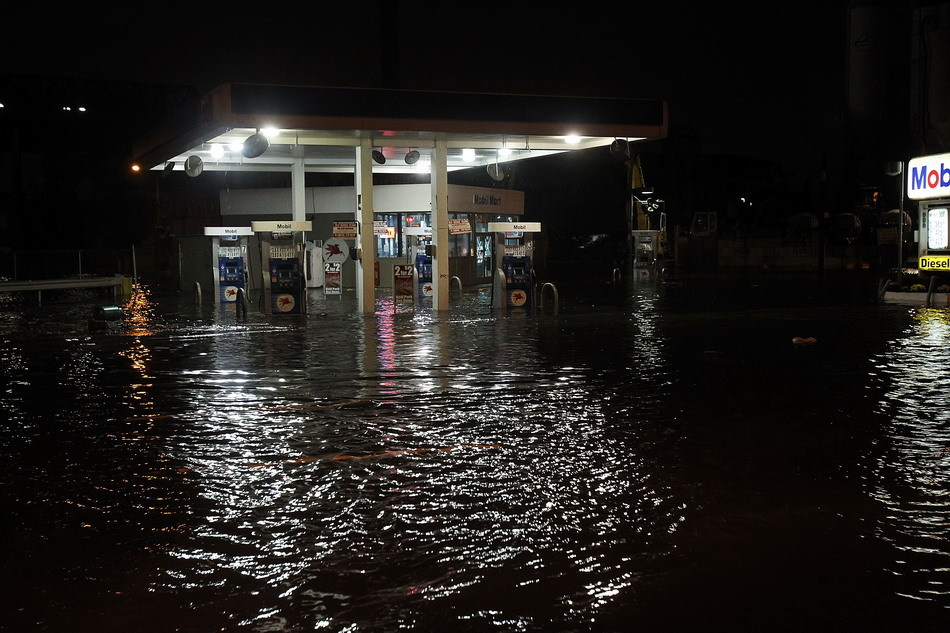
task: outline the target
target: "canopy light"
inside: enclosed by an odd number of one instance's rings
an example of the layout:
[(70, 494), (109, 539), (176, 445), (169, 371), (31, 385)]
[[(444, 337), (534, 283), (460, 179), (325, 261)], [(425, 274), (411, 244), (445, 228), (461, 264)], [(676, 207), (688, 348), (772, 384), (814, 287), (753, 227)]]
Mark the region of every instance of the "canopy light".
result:
[(625, 139), (615, 139), (610, 146), (610, 152), (611, 156), (619, 160), (624, 161), (629, 160), (632, 156), (632, 152), (629, 141)]
[(242, 149), (242, 155), (247, 158), (255, 158), (263, 154), (269, 146), (269, 142), (266, 136), (260, 130), (245, 139)]
[(203, 169), (203, 162), (199, 156), (195, 155), (189, 155), (184, 163), (184, 169), (187, 175), (191, 177), (196, 177), (202, 173)]

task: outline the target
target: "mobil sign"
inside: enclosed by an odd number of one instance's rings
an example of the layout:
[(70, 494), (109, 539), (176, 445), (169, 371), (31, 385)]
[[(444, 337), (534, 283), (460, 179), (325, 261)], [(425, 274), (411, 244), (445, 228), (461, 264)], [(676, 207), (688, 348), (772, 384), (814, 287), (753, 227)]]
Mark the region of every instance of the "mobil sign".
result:
[(907, 172), (907, 194), (910, 199), (924, 199), (950, 197), (950, 154), (941, 154), (914, 158), (909, 161)]

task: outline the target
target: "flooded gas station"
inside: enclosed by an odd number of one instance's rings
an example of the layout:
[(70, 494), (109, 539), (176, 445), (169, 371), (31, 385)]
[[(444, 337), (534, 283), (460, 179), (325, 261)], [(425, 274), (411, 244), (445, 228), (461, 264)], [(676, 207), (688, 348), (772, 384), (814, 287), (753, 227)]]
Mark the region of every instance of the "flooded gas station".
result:
[[(496, 310), (490, 284), (452, 293), (451, 309), (439, 311), (426, 304), (394, 304), (390, 291), (377, 293), (374, 313), (359, 312), (353, 290), (337, 296), (310, 289), (307, 314), (237, 314), (235, 306), (136, 285), (119, 318), (92, 332), (87, 318), (101, 298), (6, 306), (0, 315), (5, 531), (4, 590), (10, 631), (334, 631), (773, 630), (939, 631), (947, 621), (947, 498), (950, 422), (939, 402), (950, 317), (946, 309), (877, 304), (825, 280), (673, 277), (595, 284), (562, 282), (559, 312)], [(793, 345), (792, 337), (808, 335), (815, 345)]]
[[(538, 121), (505, 118), (530, 102), (430, 94), (412, 117), (391, 98), (385, 126), (364, 92), (234, 86), (210, 94), (203, 123), (143, 153), (145, 169), (197, 178), (205, 171), (272, 169), (290, 173), (291, 188), (220, 192), (221, 222), (178, 242), (179, 288), (163, 288), (136, 275), (123, 299), (73, 287), (35, 302), (28, 295), (0, 291), (0, 397), (3, 467), (5, 630), (126, 632), (480, 631), (944, 631), (948, 620), (950, 419), (941, 403), (947, 376), (950, 310), (880, 302), (869, 270), (812, 273), (684, 271), (668, 265), (662, 212), (646, 217), (642, 206), (654, 205), (631, 162), (631, 143), (666, 134), (665, 104), (530, 100)], [(523, 191), (449, 185), (447, 174), (473, 160), (490, 174), (502, 170), (502, 149), (519, 159), (565, 151), (558, 107), (586, 105), (574, 145), (616, 149), (629, 164), (628, 266), (596, 277), (584, 265), (541, 278), (546, 224), (526, 214)], [(377, 185), (373, 171), (426, 169), (428, 183)], [(308, 187), (308, 171), (350, 170), (354, 186)], [(264, 136), (265, 115), (284, 119), (275, 136)]]

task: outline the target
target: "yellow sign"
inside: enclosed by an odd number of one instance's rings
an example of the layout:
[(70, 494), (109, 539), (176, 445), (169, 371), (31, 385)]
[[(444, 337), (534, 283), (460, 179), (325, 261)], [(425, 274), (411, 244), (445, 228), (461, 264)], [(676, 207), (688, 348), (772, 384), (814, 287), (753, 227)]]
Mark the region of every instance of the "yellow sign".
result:
[(941, 270), (950, 272), (950, 256), (945, 256), (921, 256), (919, 259), (918, 268), (921, 270)]

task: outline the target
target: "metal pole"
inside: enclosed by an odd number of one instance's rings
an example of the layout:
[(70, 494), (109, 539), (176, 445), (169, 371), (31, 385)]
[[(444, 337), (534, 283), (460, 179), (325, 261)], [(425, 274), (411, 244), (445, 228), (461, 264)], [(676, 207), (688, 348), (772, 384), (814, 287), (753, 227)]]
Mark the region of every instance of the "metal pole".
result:
[(898, 210), (898, 218), (897, 262), (897, 283), (900, 284), (902, 279), (903, 255), (903, 217), (904, 213), (903, 208), (903, 161), (894, 161), (885, 165), (885, 174), (891, 176), (897, 176), (900, 180), (900, 192)]
[(903, 226), (904, 222), (903, 218), (904, 214), (903, 206), (904, 190), (903, 162), (899, 160), (898, 165), (899, 167), (898, 174), (900, 185), (899, 208), (898, 206), (899, 216), (898, 239), (898, 284), (900, 284), (902, 276), (903, 260)]

